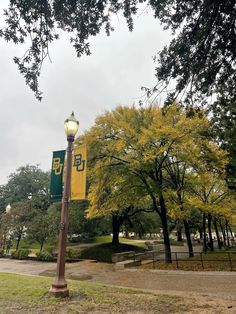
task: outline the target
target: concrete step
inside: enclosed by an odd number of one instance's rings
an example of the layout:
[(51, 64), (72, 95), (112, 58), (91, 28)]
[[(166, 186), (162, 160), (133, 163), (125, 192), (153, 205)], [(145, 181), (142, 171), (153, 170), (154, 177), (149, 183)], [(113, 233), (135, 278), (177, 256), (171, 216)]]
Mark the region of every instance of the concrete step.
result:
[(121, 270), (128, 267), (137, 266), (141, 265), (141, 261), (135, 261), (134, 263), (134, 260), (125, 260), (127, 261), (123, 261), (115, 263), (115, 270)]

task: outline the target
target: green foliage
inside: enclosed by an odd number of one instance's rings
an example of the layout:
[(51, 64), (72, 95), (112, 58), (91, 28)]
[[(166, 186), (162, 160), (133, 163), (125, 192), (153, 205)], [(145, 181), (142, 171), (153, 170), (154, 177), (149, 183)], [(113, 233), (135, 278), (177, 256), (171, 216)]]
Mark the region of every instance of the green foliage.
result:
[(53, 223), (51, 220), (53, 217), (50, 216), (47, 212), (43, 211), (37, 210), (32, 220), (28, 223), (27, 227), (27, 238), (35, 240), (40, 243), (41, 249), (43, 248), (44, 243), (47, 239), (52, 238), (56, 236), (56, 234), (52, 228)]
[(80, 258), (81, 254), (81, 253), (78, 249), (72, 248), (68, 248), (66, 251), (66, 260), (76, 260)]
[(36, 256), (38, 260), (43, 261), (54, 261), (55, 259), (55, 258), (52, 253), (53, 252), (51, 252), (48, 250), (43, 250), (41, 251), (36, 253)]
[(134, 232), (139, 235), (140, 239), (141, 237), (148, 233), (158, 233), (160, 232), (161, 224), (160, 217), (154, 212), (146, 213), (148, 212), (141, 212), (129, 218), (131, 219), (130, 220), (125, 222), (124, 224), (124, 228), (125, 230), (130, 232)]
[(71, 242), (87, 242), (91, 240), (95, 236), (103, 234), (110, 233), (110, 223), (109, 219), (101, 218), (101, 217), (90, 219), (86, 218), (86, 212), (89, 206), (88, 201), (72, 201), (69, 206), (69, 218), (68, 235)]
[(26, 232), (26, 226), (32, 218), (33, 214), (29, 201), (21, 201), (13, 204), (11, 208), (10, 212), (5, 214), (5, 218), (9, 218), (8, 219), (10, 223), (10, 231), (13, 237), (17, 239), (16, 250), (18, 250), (19, 244)]
[(0, 258), (4, 257), (4, 250), (2, 249), (0, 249)]
[(176, 90), (179, 92), (184, 91), (188, 85), (190, 91), (186, 98), (191, 102), (193, 94), (208, 95), (215, 93), (230, 92), (235, 90), (235, 85), (236, 79), (234, 67), (235, 58), (234, 49), (234, 19), (236, 10), (234, 1), (227, 1), (223, 0), (215, 1), (199, 0), (190, 2), (185, 0), (177, 1), (173, 0), (169, 1), (151, 1), (156, 15), (168, 27), (175, 31), (175, 37), (168, 46), (163, 49), (158, 58), (158, 65), (156, 71), (156, 75), (158, 79), (167, 83), (171, 79), (177, 79)]
[(227, 166), (227, 176), (226, 178), (229, 188), (236, 190), (236, 127), (236, 107), (235, 109), (236, 103), (235, 94), (233, 90), (229, 98), (224, 95), (220, 95), (217, 100), (211, 106), (212, 115), (211, 122), (211, 130), (215, 138), (220, 144), (223, 149), (227, 150), (229, 157), (229, 163)]
[(174, 37), (170, 44), (161, 51), (157, 58), (158, 64), (156, 70), (156, 75), (159, 82), (151, 91), (159, 91), (173, 79), (177, 82), (176, 87), (177, 92), (183, 91), (189, 86), (189, 99), (193, 93), (197, 94), (208, 95), (214, 92), (221, 93), (225, 91), (229, 93), (235, 90), (236, 75), (234, 67), (235, 59), (235, 48), (234, 41), (235, 37), (234, 22), (236, 8), (234, 1), (220, 0), (216, 1), (200, 0), (190, 1), (182, 0), (178, 1), (174, 0), (148, 0), (144, 1), (138, 0), (96, 2), (70, 0), (66, 1), (37, 1), (25, 0), (24, 5), (19, 1), (10, 2), (8, 9), (4, 12), (6, 20), (6, 27), (0, 30), (0, 35), (7, 41), (11, 40), (17, 44), (24, 43), (30, 36), (32, 44), (22, 59), (15, 56), (14, 60), (29, 86), (40, 101), (42, 96), (38, 88), (38, 80), (42, 63), (47, 56), (50, 43), (59, 38), (59, 32), (63, 30), (71, 34), (71, 42), (78, 56), (85, 54), (90, 55), (89, 37), (98, 35), (103, 28), (109, 36), (114, 27), (111, 25), (112, 17), (121, 12), (126, 20), (129, 30), (133, 30), (133, 16), (137, 13), (141, 3), (146, 2), (147, 6), (154, 12), (154, 16), (161, 22), (165, 29), (172, 28)]
[(18, 250), (17, 250), (11, 253), (11, 257), (14, 259), (19, 259), (19, 260), (23, 259), (27, 259), (31, 251), (28, 249), (20, 249)]
[(12, 204), (16, 202), (24, 201), (25, 203), (29, 198), (32, 209), (33, 208), (47, 209), (49, 204), (49, 173), (43, 171), (37, 166), (30, 165), (26, 165), (18, 168), (15, 172), (10, 175), (7, 183), (4, 188), (4, 194), (5, 204)]
[[(45, 214), (49, 204), (49, 174), (43, 171), (37, 166), (26, 165), (19, 168), (9, 176), (9, 179), (6, 185), (0, 187), (0, 211), (3, 212), (0, 218), (0, 233), (1, 231), (5, 238), (10, 233), (13, 238), (17, 239), (16, 249), (18, 249), (20, 241), (26, 233), (26, 228), (30, 227), (30, 223), (34, 218), (34, 227), (38, 226), (38, 230), (34, 229), (34, 235), (38, 237), (39, 229), (41, 234), (47, 224), (47, 220), (45, 223), (41, 221), (43, 227), (39, 226), (39, 223), (37, 223), (35, 215), (38, 217), (38, 212), (44, 212)], [(10, 204), (10, 211), (4, 213), (7, 204)]]
[(6, 208), (6, 207), (8, 204), (7, 205), (7, 200), (5, 199), (6, 191), (6, 186), (4, 185), (0, 185), (0, 214), (4, 212)]

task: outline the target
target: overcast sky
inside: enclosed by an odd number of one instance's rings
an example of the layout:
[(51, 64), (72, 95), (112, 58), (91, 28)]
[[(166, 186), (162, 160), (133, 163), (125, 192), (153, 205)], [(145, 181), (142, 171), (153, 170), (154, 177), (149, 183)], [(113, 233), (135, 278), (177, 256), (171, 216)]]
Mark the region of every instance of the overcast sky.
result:
[[(76, 58), (76, 54), (69, 42), (69, 38), (65, 36), (50, 47), (51, 64), (49, 60), (44, 63), (40, 81), (40, 88), (43, 92), (43, 102), (38, 102), (24, 81), (12, 59), (15, 56), (22, 56), (27, 47), (15, 46), (0, 39), (1, 56), (0, 61), (0, 85), (1, 89), (0, 96), (1, 119), (0, 130), (1, 147), (0, 164), (0, 184), (5, 184), (9, 175), (19, 167), (28, 164), (39, 164), (43, 170), (50, 170), (52, 151), (64, 149), (66, 145), (66, 139), (63, 127), (64, 120), (68, 117), (73, 109), (80, 123), (79, 135), (92, 125), (96, 116), (112, 109), (119, 104), (130, 105), (137, 101), (143, 94), (141, 86), (153, 86), (155, 82), (155, 65), (152, 58), (170, 39), (170, 35), (167, 31), (163, 31), (157, 20), (153, 18), (151, 13), (144, 12), (135, 19), (134, 31), (130, 33), (122, 18), (114, 20), (115, 32), (108, 38), (104, 33), (90, 40), (92, 55)], [(1, 0), (0, 11), (7, 6), (8, 0)], [(2, 26), (3, 17), (1, 13), (0, 18), (0, 26)]]

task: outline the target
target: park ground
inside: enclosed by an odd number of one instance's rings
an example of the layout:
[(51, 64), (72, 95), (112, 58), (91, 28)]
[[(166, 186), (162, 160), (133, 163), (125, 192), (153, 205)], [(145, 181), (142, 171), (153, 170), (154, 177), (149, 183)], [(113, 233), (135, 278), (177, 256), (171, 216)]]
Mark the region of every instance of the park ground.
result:
[(90, 261), (84, 261), (66, 264), (66, 275), (70, 292), (70, 298), (62, 301), (56, 300), (48, 295), (48, 291), (55, 275), (56, 264), (33, 261), (23, 261), (8, 259), (0, 259), (0, 268), (1, 288), (0, 295), (0, 313), (74, 313), (140, 313), (164, 313), (231, 313), (236, 313), (236, 272), (204, 272), (160, 270), (146, 270), (133, 268), (116, 271), (113, 264), (101, 263)]

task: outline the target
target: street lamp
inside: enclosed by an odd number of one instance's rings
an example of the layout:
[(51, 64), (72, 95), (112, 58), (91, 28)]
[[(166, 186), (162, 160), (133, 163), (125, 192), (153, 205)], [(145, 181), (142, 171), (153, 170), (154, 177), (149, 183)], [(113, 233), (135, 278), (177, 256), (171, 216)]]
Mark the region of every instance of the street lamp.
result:
[(65, 278), (65, 268), (66, 246), (67, 239), (68, 219), (68, 207), (70, 194), (71, 182), (72, 160), (72, 148), (75, 136), (78, 130), (79, 122), (75, 119), (74, 112), (72, 112), (71, 116), (65, 120), (64, 125), (65, 132), (67, 137), (68, 144), (66, 152), (67, 154), (66, 164), (65, 171), (65, 175), (64, 186), (62, 203), (60, 228), (59, 239), (59, 246), (57, 260), (57, 264), (56, 277), (54, 282), (51, 287), (50, 292), (57, 297), (65, 297), (69, 295), (69, 292)]

